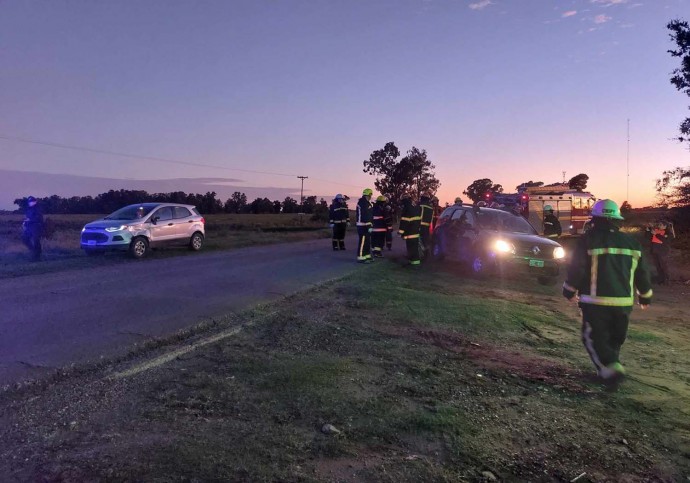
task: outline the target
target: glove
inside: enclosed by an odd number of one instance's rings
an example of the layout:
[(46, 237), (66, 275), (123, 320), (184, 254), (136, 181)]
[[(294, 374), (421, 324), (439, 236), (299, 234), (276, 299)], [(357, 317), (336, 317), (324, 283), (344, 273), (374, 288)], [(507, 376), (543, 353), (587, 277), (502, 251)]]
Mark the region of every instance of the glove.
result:
[(348, 221), (346, 224), (347, 227), (350, 227), (351, 225), (352, 224)]
[(334, 226), (334, 224), (332, 223), (328, 225), (330, 226), (328, 227), (333, 228)]
[(369, 227), (371, 228), (368, 228), (368, 233), (372, 233), (373, 232), (373, 228)]

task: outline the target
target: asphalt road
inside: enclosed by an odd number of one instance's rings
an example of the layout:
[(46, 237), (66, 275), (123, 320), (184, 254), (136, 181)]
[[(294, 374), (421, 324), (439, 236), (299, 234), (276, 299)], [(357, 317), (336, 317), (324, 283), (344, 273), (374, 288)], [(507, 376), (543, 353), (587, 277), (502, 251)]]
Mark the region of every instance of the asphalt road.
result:
[[(66, 365), (91, 362), (102, 358), (125, 354), (133, 343), (171, 334), (205, 320), (244, 310), (258, 303), (273, 300), (358, 269), (368, 268), (355, 262), (356, 239), (351, 236), (347, 241), (348, 251), (332, 252), (329, 239), (248, 248), (236, 250), (148, 260), (136, 263), (36, 275), (0, 280), (0, 293), (3, 299), (0, 311), (0, 385), (38, 377)], [(394, 252), (402, 250), (402, 240), (396, 239)]]

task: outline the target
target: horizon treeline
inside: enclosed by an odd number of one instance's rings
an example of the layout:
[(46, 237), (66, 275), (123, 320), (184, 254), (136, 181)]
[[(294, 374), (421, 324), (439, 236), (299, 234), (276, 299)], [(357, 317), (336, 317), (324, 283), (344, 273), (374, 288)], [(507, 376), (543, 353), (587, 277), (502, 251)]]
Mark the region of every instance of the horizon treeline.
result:
[[(147, 202), (159, 202), (195, 205), (201, 214), (227, 213), (242, 214), (300, 213), (311, 214), (321, 214), (325, 211), (327, 219), (328, 203), (322, 198), (318, 201), (316, 196), (305, 197), (302, 210), (298, 201), (290, 197), (286, 197), (283, 201), (258, 197), (249, 203), (246, 194), (239, 192), (234, 192), (231, 197), (224, 201), (217, 199), (217, 192), (207, 192), (206, 194), (178, 192), (148, 194), (145, 190), (129, 190), (119, 189), (102, 193), (94, 197), (90, 196), (75, 196), (66, 198), (56, 195), (40, 198), (36, 198), (43, 214), (107, 214), (128, 205)], [(14, 213), (23, 213), (27, 206), (27, 197), (15, 199), (13, 203), (19, 207)]]

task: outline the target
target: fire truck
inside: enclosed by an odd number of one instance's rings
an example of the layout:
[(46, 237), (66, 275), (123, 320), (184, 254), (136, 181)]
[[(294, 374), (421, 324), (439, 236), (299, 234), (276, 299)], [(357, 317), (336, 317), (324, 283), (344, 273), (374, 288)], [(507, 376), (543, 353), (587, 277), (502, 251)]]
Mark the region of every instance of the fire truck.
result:
[(549, 205), (553, 208), (555, 216), (559, 219), (564, 233), (569, 233), (575, 235), (583, 232), (586, 223), (591, 217), (591, 208), (597, 200), (595, 196), (587, 192), (570, 189), (567, 184), (562, 185), (534, 187), (526, 188), (523, 193), (528, 196), (528, 221), (539, 231), (543, 230), (544, 206)]
[(543, 229), (544, 206), (549, 205), (554, 209), (554, 214), (560, 221), (563, 233), (578, 234), (583, 232), (586, 222), (591, 218), (591, 209), (597, 198), (590, 193), (571, 189), (565, 184), (527, 188), (516, 193), (486, 193), (484, 199), (488, 206), (493, 206), (519, 213), (524, 217), (541, 233)]

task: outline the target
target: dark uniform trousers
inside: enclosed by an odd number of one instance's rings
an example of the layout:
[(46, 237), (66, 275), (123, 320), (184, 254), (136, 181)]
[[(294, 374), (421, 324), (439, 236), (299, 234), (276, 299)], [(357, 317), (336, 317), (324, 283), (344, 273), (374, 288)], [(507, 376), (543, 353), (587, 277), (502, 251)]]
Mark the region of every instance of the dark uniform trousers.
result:
[(359, 234), (358, 253), (357, 258), (359, 262), (364, 261), (372, 259), (371, 250), (371, 235), (369, 231), (370, 227), (368, 226), (357, 226), (358, 236)]
[(582, 341), (593, 363), (598, 369), (619, 361), (621, 348), (627, 336), (630, 312), (630, 308), (620, 307), (608, 307), (586, 304), (581, 304), (583, 318), (582, 335)]
[(347, 224), (346, 222), (335, 222), (333, 228), (333, 250), (345, 250), (344, 239), (345, 239)]

